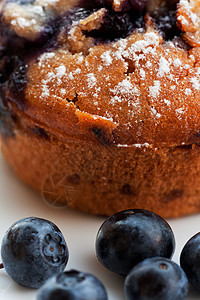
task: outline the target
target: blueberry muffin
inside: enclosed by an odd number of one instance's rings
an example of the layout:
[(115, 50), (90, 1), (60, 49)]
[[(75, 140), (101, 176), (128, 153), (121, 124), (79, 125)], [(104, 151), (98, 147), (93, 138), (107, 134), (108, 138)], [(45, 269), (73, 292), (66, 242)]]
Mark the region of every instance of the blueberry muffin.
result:
[(103, 215), (109, 215), (121, 209), (136, 208), (149, 209), (165, 217), (175, 217), (200, 211), (200, 0), (192, 0), (90, 0), (1, 0), (0, 35), (0, 128), (3, 154), (18, 176), (26, 183), (40, 192), (44, 199), (51, 199), (53, 204), (65, 205), (91, 213)]

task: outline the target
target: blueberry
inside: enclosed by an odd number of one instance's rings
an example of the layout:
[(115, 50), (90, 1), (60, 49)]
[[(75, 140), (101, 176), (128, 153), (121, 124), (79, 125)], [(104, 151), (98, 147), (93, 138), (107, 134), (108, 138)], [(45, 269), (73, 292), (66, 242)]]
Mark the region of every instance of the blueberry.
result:
[[(147, 0), (123, 0), (122, 6), (123, 10), (130, 10), (132, 8), (138, 11), (142, 11), (145, 7), (147, 3)], [(95, 4), (98, 6), (103, 7), (112, 7), (113, 3), (113, 0), (95, 0)]]
[(130, 6), (134, 9), (139, 10), (137, 11), (142, 11), (145, 7), (147, 3), (147, 0), (129, 0)]
[(127, 300), (180, 300), (184, 299), (188, 292), (188, 282), (187, 277), (183, 270), (174, 262), (170, 260), (165, 258), (158, 258), (149, 258), (136, 265), (131, 271), (126, 278), (124, 287)]
[(42, 286), (38, 292), (37, 296), (37, 300), (59, 300), (63, 299), (68, 300), (107, 300), (107, 294), (105, 289), (102, 283), (96, 277), (91, 274), (74, 270), (69, 271), (61, 273), (51, 278)]
[(18, 221), (11, 226), (6, 233), (3, 239), (1, 249), (1, 254), (4, 267), (9, 276), (17, 283), (23, 286), (34, 288), (38, 288), (50, 277), (63, 271), (67, 263), (69, 255), (67, 245), (61, 232), (56, 225), (51, 222), (50, 221), (34, 217), (25, 218)]
[(112, 7), (112, 4), (113, 0), (95, 0), (94, 3), (95, 1), (95, 5), (102, 7)]
[(156, 17), (153, 17), (153, 21), (155, 22), (156, 26), (163, 38), (167, 40), (171, 40), (175, 37), (177, 37), (181, 35), (181, 31), (177, 28), (176, 23), (176, 10), (165, 10), (161, 12), (160, 11), (159, 15), (156, 15)]
[(129, 271), (138, 263), (146, 258), (159, 256), (164, 257), (171, 258), (175, 247), (175, 241), (173, 233), (170, 227), (166, 221), (156, 214), (147, 210), (133, 209), (119, 212), (110, 217), (104, 222), (100, 228), (96, 238), (96, 251), (97, 257), (102, 264), (108, 269), (119, 274), (126, 276)]
[[(99, 29), (90, 31), (88, 35), (98, 40), (103, 41), (112, 41), (116, 40), (120, 38), (124, 38), (126, 37), (133, 32), (134, 29), (138, 28), (137, 22), (139, 22), (140, 18), (141, 17), (139, 13), (135, 14), (134, 13), (130, 14), (126, 11), (118, 12), (108, 10), (104, 18), (100, 28)], [(139, 25), (143, 26), (143, 23)]]
[(181, 266), (184, 270), (186, 274), (191, 285), (195, 288), (199, 290), (200, 290), (200, 232), (199, 232), (190, 239), (185, 245), (182, 250), (180, 258), (180, 264)]
[(113, 12), (109, 12), (104, 19), (104, 22), (98, 32), (101, 33), (104, 39), (111, 40), (111, 41), (121, 37), (121, 38), (125, 38), (130, 32), (132, 32), (134, 26), (132, 22), (131, 18), (129, 14), (125, 12), (119, 13), (118, 11), (117, 13)]

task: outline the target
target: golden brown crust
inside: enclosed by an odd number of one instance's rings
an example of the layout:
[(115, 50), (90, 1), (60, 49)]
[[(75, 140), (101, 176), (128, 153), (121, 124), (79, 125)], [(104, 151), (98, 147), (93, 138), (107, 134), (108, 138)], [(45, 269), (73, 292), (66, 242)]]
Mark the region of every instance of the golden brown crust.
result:
[(199, 47), (200, 45), (200, 1), (198, 0), (182, 0), (178, 3), (177, 16), (177, 23), (183, 33), (183, 39), (192, 47)]
[[(80, 53), (73, 54), (69, 51), (62, 48), (41, 56), (38, 61), (34, 61), (29, 65), (28, 78), (29, 83), (26, 92), (26, 99), (27, 103), (26, 114), (38, 121), (53, 126), (55, 130), (69, 133), (70, 129), (79, 136), (77, 112), (81, 111), (86, 112), (94, 116), (99, 116), (111, 120), (117, 125), (113, 133), (115, 143), (125, 144), (148, 143), (158, 147), (166, 145), (169, 147), (177, 145), (196, 143), (200, 141), (198, 135), (200, 125), (199, 112), (199, 93), (200, 77), (199, 68), (195, 66), (195, 56), (189, 54), (183, 49), (176, 47), (171, 43), (163, 43), (161, 36), (151, 26), (143, 33), (135, 34), (121, 41), (106, 45), (101, 45), (91, 48), (88, 55), (84, 56)], [(56, 115), (56, 111), (60, 112), (59, 123)]]
[(61, 32), (58, 37), (58, 39), (59, 45), (63, 46), (63, 48), (68, 50), (71, 54), (80, 53), (86, 55), (88, 54), (88, 50), (93, 46), (94, 46), (94, 38), (85, 36), (84, 32), (91, 32), (92, 30), (96, 30), (100, 28), (103, 21), (103, 19), (107, 11), (105, 8), (103, 8), (98, 10), (98, 11), (93, 13), (88, 17), (72, 25), (71, 29), (68, 33), (67, 36), (65, 30), (61, 31)]
[[(58, 37), (59, 47), (50, 52), (46, 52), (29, 63), (27, 76), (28, 82), (25, 93), (26, 97), (26, 108), (24, 112), (27, 116), (52, 128), (56, 131), (68, 134), (72, 131), (75, 135), (80, 136), (78, 113), (80, 111), (88, 113), (96, 120), (96, 116), (113, 122), (113, 142), (123, 144), (148, 143), (156, 147), (166, 146), (171, 147), (178, 145), (196, 143), (200, 141), (199, 135), (200, 121), (199, 117), (200, 71), (198, 65), (198, 54), (194, 55), (184, 49), (177, 47), (171, 42), (165, 42), (157, 30), (153, 27), (148, 17), (146, 23), (146, 30), (142, 32), (135, 32), (127, 38), (114, 42), (95, 46), (91, 37), (85, 34), (99, 27), (107, 10), (101, 9), (85, 19), (73, 23), (65, 39), (62, 32)], [(10, 102), (11, 108), (15, 110), (15, 106)], [(92, 136), (86, 134), (87, 138)]]
[[(91, 142), (77, 139), (70, 137), (56, 136), (46, 130), (46, 138), (37, 134), (41, 131), (34, 130), (36, 125), (32, 121), (26, 120), (15, 128), (15, 138), (7, 139), (2, 146), (3, 153), (19, 177), (26, 183), (38, 190), (43, 200), (57, 207), (57, 198), (65, 205), (91, 213), (105, 215), (109, 215), (119, 210), (131, 208), (143, 208), (152, 210), (164, 217), (176, 217), (192, 213), (198, 212), (200, 208), (199, 194), (200, 180), (200, 146), (176, 147), (169, 149), (161, 149), (156, 151), (145, 145), (135, 145), (131, 147), (115, 146), (109, 146), (95, 141)], [(52, 188), (52, 181), (61, 183)]]

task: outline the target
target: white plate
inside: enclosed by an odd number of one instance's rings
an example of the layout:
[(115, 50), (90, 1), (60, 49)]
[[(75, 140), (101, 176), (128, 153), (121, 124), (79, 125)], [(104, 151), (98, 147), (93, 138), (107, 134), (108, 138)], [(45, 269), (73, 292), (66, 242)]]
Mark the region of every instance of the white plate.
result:
[[(66, 270), (75, 269), (89, 272), (94, 274), (103, 282), (107, 289), (110, 300), (125, 300), (123, 292), (123, 278), (106, 270), (96, 259), (94, 247), (96, 234), (100, 226), (104, 220), (103, 218), (87, 215), (67, 208), (63, 209), (59, 209), (51, 206), (41, 199), (42, 197), (20, 182), (14, 175), (4, 160), (0, 157), (0, 240), (2, 240), (5, 232), (9, 226), (17, 220), (24, 217), (33, 216), (41, 217), (51, 220), (60, 228), (64, 235), (68, 244), (70, 252), (70, 258)], [(182, 248), (188, 239), (200, 230), (200, 214), (178, 219), (174, 219), (168, 220), (175, 234), (176, 240), (176, 250), (173, 258), (175, 262), (179, 263), (179, 256)], [(0, 270), (0, 299), (7, 300), (28, 300), (36, 300), (36, 290), (30, 290), (19, 286), (12, 281), (7, 275), (4, 270)], [(190, 292), (186, 300), (200, 299), (200, 294), (190, 288)]]

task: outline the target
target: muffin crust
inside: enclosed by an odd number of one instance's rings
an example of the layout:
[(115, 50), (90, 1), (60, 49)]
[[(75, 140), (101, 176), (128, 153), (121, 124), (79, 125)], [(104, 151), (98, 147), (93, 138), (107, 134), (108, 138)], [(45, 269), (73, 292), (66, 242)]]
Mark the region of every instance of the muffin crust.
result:
[[(200, 97), (199, 10), (200, 1), (148, 1), (132, 7), (128, 1), (87, 2), (83, 1), (46, 1), (40, 0), (26, 5), (16, 2), (6, 2), (2, 8), (0, 41), (2, 49), (1, 60), (1, 110), (0, 117), (1, 121), (2, 151), (7, 159), (21, 179), (41, 192), (44, 185), (48, 189), (48, 178), (57, 174), (65, 180), (65, 186), (74, 188), (77, 196), (71, 201), (65, 197), (58, 198), (71, 206), (91, 213), (108, 215), (122, 209), (133, 208), (148, 208), (166, 217), (174, 217), (199, 211), (199, 174), (200, 106), (199, 101)], [(63, 195), (63, 185), (56, 190), (56, 195)], [(5, 38), (5, 33), (9, 33), (13, 40)], [(9, 48), (12, 43), (16, 43), (14, 49)], [(15, 7), (17, 14), (12, 14)], [(9, 70), (7, 75), (4, 69)], [(151, 11), (154, 4), (155, 10)]]

